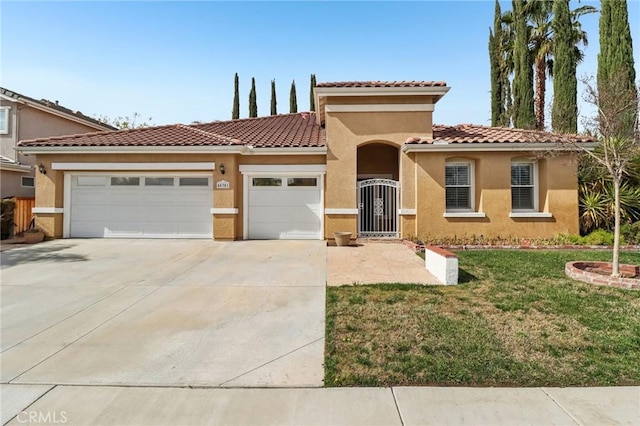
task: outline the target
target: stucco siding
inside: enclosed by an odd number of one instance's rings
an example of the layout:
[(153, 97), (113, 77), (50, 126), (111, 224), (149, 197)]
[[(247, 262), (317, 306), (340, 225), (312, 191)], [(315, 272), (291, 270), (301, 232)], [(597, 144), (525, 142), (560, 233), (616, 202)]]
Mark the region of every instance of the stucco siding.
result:
[(520, 153), (488, 152), (474, 155), (465, 155), (462, 159), (473, 161), (475, 166), (475, 212), (485, 212), (486, 217), (470, 218), (442, 217), (446, 210), (444, 171), (447, 160), (459, 161), (460, 155), (453, 157), (448, 153), (417, 153), (417, 181), (418, 193), (416, 234), (417, 238), (462, 236), (505, 237), (519, 237), (523, 238), (550, 237), (562, 233), (578, 233), (577, 187), (576, 164), (570, 156), (564, 155), (538, 159), (532, 154), (526, 157), (538, 163), (538, 185), (539, 212), (551, 213), (552, 218), (511, 218), (511, 190), (510, 171), (511, 161), (524, 158)]
[(22, 187), (22, 182), (21, 178), (24, 176), (29, 176), (29, 174), (4, 170), (0, 170), (0, 193), (2, 197), (34, 197), (34, 188), (30, 187)]
[(73, 121), (30, 107), (24, 107), (20, 109), (19, 118), (19, 140), (34, 139), (32, 138), (55, 136), (77, 134), (96, 132), (99, 131), (93, 127), (89, 126)]
[(8, 107), (8, 133), (4, 134), (0, 134), (0, 155), (4, 156), (17, 162), (17, 154), (14, 148), (17, 142), (16, 122), (17, 118), (17, 104), (0, 98), (0, 107)]

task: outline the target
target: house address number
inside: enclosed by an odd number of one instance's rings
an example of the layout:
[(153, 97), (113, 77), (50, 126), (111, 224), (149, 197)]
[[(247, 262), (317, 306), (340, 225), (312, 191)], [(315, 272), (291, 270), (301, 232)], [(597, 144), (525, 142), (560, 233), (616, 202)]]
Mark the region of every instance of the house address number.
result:
[(228, 181), (224, 180), (221, 180), (216, 182), (216, 189), (230, 189), (230, 184)]

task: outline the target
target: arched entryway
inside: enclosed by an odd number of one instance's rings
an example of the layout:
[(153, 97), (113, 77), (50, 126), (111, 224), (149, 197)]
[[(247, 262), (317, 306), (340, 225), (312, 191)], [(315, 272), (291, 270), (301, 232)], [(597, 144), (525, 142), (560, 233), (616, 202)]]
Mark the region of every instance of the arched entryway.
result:
[(359, 181), (374, 178), (383, 178), (399, 181), (399, 147), (383, 143), (370, 143), (368, 144), (359, 146), (357, 150), (357, 177)]
[(399, 148), (393, 145), (374, 142), (358, 147), (357, 156), (357, 191), (359, 212), (358, 217), (358, 238), (399, 238), (399, 219), (398, 215), (399, 203)]

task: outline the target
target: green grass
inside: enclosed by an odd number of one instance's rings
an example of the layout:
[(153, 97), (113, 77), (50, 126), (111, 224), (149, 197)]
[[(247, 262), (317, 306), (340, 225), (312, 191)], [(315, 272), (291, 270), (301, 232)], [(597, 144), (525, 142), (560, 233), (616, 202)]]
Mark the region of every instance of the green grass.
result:
[[(610, 252), (594, 251), (483, 251), (458, 251), (461, 282), (458, 286), (423, 286), (395, 284), (337, 287), (327, 288), (327, 325), (325, 359), (325, 386), (445, 385), (450, 386), (603, 386), (640, 384), (640, 292), (591, 285), (571, 280), (564, 276), (564, 263), (573, 260), (610, 260)], [(621, 253), (621, 263), (640, 264), (640, 253)]]

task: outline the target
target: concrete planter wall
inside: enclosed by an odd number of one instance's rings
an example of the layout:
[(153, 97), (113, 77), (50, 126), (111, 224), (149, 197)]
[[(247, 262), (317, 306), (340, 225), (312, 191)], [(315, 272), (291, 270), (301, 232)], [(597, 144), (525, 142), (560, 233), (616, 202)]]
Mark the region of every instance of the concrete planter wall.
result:
[(458, 277), (459, 273), (458, 268), (458, 259), (455, 254), (439, 247), (429, 246), (425, 246), (425, 268), (441, 282), (446, 285), (454, 285), (458, 284)]

